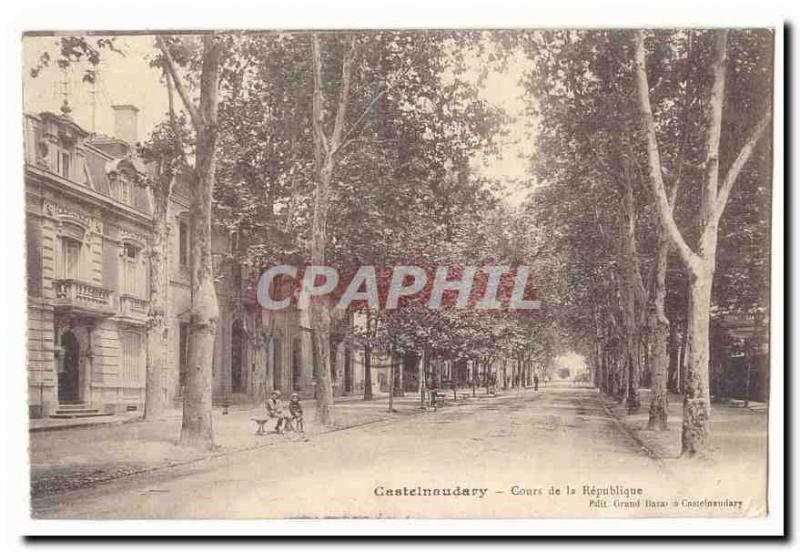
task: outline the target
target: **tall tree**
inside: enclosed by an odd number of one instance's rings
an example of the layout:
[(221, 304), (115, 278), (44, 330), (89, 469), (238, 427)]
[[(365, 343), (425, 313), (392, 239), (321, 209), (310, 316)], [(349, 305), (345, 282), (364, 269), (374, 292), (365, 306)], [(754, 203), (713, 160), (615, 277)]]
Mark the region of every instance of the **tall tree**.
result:
[(768, 128), (771, 120), (771, 107), (767, 106), (766, 110), (752, 126), (750, 133), (741, 145), (724, 178), (720, 180), (720, 146), (723, 123), (723, 108), (725, 104), (728, 37), (727, 29), (713, 32), (709, 73), (710, 89), (704, 121), (705, 143), (704, 177), (697, 219), (699, 236), (695, 250), (691, 248), (675, 222), (664, 182), (654, 117), (650, 101), (650, 87), (647, 74), (644, 30), (636, 32), (634, 38), (638, 101), (641, 114), (641, 124), (646, 136), (650, 185), (658, 208), (657, 213), (664, 231), (690, 274), (687, 355), (688, 359), (684, 395), (682, 435), (682, 454), (693, 455), (707, 451), (710, 411), (709, 372), (709, 329), (713, 278), (715, 270), (719, 222), (740, 172), (751, 156), (755, 147)]
[(168, 301), (169, 277), (169, 225), (168, 212), (173, 184), (181, 169), (185, 167), (185, 147), (187, 131), (184, 119), (176, 116), (174, 106), (172, 78), (165, 69), (164, 76), (167, 87), (169, 111), (168, 121), (158, 126), (146, 143), (142, 145), (139, 153), (144, 160), (153, 166), (150, 185), (153, 199), (153, 241), (149, 258), (149, 305), (147, 327), (145, 402), (144, 419), (158, 419), (164, 412), (163, 378), (168, 348), (168, 326), (166, 316)]
[(186, 445), (202, 448), (213, 448), (212, 405), (213, 374), (212, 367), (216, 327), (220, 315), (215, 287), (212, 257), (212, 203), (216, 165), (218, 91), (223, 45), (222, 38), (212, 31), (201, 35), (202, 47), (199, 83), (199, 102), (195, 103), (173, 57), (171, 46), (165, 36), (156, 37), (168, 71), (190, 119), (196, 140), (195, 161), (192, 171), (190, 218), (191, 270), (191, 300), (189, 345), (180, 442)]
[[(336, 157), (343, 143), (354, 59), (356, 52), (356, 37), (352, 35), (348, 37), (343, 55), (338, 100), (335, 106), (332, 132), (328, 134), (326, 130), (325, 109), (325, 99), (323, 87), (323, 56), (319, 37), (315, 32), (311, 40), (311, 53), (313, 68), (313, 112), (312, 121), (315, 169), (315, 184), (311, 238), (311, 266), (321, 266), (325, 264), (326, 235), (331, 183), (336, 162)], [(328, 306), (322, 301), (313, 301), (309, 307), (311, 338), (317, 381), (317, 418), (325, 427), (334, 423), (332, 383), (329, 352), (330, 316)]]

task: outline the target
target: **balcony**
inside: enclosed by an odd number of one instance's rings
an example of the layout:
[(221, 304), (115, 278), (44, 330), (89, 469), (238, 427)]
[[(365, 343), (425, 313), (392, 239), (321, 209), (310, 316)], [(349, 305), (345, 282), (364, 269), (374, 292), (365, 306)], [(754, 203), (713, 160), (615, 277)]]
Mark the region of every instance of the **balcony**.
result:
[(113, 297), (111, 291), (100, 286), (72, 279), (62, 279), (53, 281), (56, 297), (54, 304), (55, 310), (63, 312), (72, 312), (80, 314), (99, 316), (103, 317), (114, 315), (115, 309), (112, 301)]
[(149, 305), (148, 301), (133, 295), (127, 294), (121, 294), (119, 297), (119, 316), (131, 322), (144, 324), (147, 320)]

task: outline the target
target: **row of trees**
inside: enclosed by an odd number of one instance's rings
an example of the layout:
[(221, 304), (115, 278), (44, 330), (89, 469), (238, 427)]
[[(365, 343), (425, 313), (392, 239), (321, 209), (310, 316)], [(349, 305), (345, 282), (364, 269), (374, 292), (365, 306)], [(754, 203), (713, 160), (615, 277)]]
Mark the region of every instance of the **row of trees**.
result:
[[(305, 358), (314, 359), (318, 388), (318, 418), (325, 425), (334, 421), (330, 348), (345, 340), (402, 355), (486, 363), (499, 356), (543, 363), (569, 341), (593, 360), (596, 384), (635, 411), (640, 408), (639, 387), (646, 373), (652, 385), (651, 427), (666, 427), (668, 366), (685, 349), (683, 448), (689, 455), (703, 450), (709, 430), (708, 331), (711, 311), (764, 311), (768, 236), (770, 151), (772, 33), (764, 31), (597, 31), (479, 32), (464, 31), (384, 31), (349, 33), (206, 33), (198, 37), (156, 36), (152, 63), (163, 71), (171, 112), (141, 151), (158, 168), (153, 179), (156, 217), (147, 383), (155, 382), (163, 367), (164, 330), (163, 217), (174, 177), (182, 175), (191, 181), (192, 316), (181, 441), (198, 446), (211, 446), (211, 359), (218, 315), (211, 247), (212, 231), (223, 230), (237, 236), (227, 262), (256, 269), (277, 262), (328, 264), (345, 269), (363, 265), (534, 265), (543, 308), (532, 316), (492, 311), (426, 310), (411, 300), (395, 311), (379, 312), (359, 304), (368, 323), (357, 332), (341, 324), (326, 303), (316, 302), (303, 315)], [(470, 170), (476, 156), (497, 153), (505, 128), (505, 114), (479, 98), (481, 78), (521, 48), (532, 67), (525, 85), (537, 130), (533, 168), (538, 186), (522, 210), (511, 210), (492, 193), (493, 185)], [(103, 49), (114, 50), (113, 41), (62, 38), (60, 64), (87, 58), (94, 65)], [(156, 387), (148, 384), (146, 415), (157, 416), (161, 408)], [(476, 60), (483, 70), (477, 82), (468, 75)]]
[[(488, 58), (486, 33), (381, 31), (352, 33), (206, 33), (198, 37), (156, 36), (151, 64), (162, 69), (170, 113), (139, 151), (155, 169), (151, 182), (155, 206), (147, 367), (146, 417), (158, 417), (163, 410), (160, 387), (166, 348), (165, 301), (166, 209), (175, 178), (187, 178), (190, 184), (191, 276), (192, 300), (181, 443), (203, 447), (212, 446), (211, 404), (213, 343), (219, 313), (214, 283), (221, 263), (212, 259), (211, 241), (214, 230), (237, 236), (226, 263), (258, 269), (276, 262), (303, 262), (347, 268), (365, 265), (415, 264), (421, 266), (501, 263), (515, 265), (525, 261), (514, 216), (469, 169), (475, 155), (496, 153), (505, 114), (479, 98), (479, 84), (467, 77), (467, 56)], [(412, 302), (384, 314), (359, 304), (367, 322), (363, 329), (343, 328), (326, 303), (316, 302), (302, 314), (304, 358), (313, 359), (317, 383), (317, 417), (325, 426), (334, 422), (330, 348), (345, 339), (395, 354), (422, 356), (428, 366), (434, 359), (471, 360), (485, 365), (502, 353), (525, 363), (552, 350), (533, 338), (537, 319), (495, 312), (429, 311)], [(104, 49), (115, 49), (113, 40), (69, 37), (61, 40), (59, 66), (88, 59), (92, 72)]]
[(542, 268), (556, 281), (543, 293), (563, 298), (564, 308), (555, 313), (594, 364), (596, 384), (635, 412), (640, 409), (639, 390), (643, 374), (648, 375), (653, 393), (649, 414), (651, 429), (666, 429), (668, 381), (684, 376), (677, 391), (684, 392), (682, 450), (688, 456), (705, 450), (709, 431), (709, 327), (711, 315), (764, 313), (768, 307), (769, 234), (769, 196), (771, 173), (772, 32), (750, 30), (680, 31), (546, 31), (526, 44), (537, 64), (528, 84), (537, 103), (539, 122), (536, 165), (539, 186), (529, 205), (539, 228), (549, 236), (549, 264)]

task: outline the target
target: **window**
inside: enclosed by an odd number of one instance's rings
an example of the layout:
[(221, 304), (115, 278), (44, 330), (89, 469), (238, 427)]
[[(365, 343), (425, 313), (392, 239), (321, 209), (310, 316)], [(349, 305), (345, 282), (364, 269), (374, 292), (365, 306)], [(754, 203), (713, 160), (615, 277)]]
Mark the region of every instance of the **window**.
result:
[(140, 248), (126, 242), (123, 246), (123, 252), (122, 259), (123, 263), (122, 278), (122, 293), (142, 297), (144, 294), (144, 278), (143, 269), (140, 260)]
[(131, 182), (124, 174), (118, 173), (111, 177), (109, 181), (111, 196), (118, 201), (130, 205), (132, 200), (131, 197)]
[(141, 386), (144, 382), (145, 361), (142, 335), (138, 332), (126, 331), (122, 331), (120, 335), (121, 343), (121, 370), (123, 385), (128, 386)]
[(179, 375), (179, 387), (181, 388), (185, 385), (185, 381), (188, 362), (189, 324), (185, 322), (181, 322), (179, 325), (179, 349), (178, 353)]
[(131, 205), (131, 190), (130, 181), (126, 178), (120, 178), (120, 201), (126, 204)]
[(188, 237), (189, 230), (187, 222), (183, 221), (179, 221), (179, 264), (184, 267), (189, 265), (188, 258)]
[(61, 152), (59, 158), (59, 172), (62, 176), (66, 178), (70, 178), (70, 154), (66, 152)]
[(62, 238), (62, 267), (64, 279), (80, 279), (80, 263), (81, 243), (77, 240), (70, 238)]

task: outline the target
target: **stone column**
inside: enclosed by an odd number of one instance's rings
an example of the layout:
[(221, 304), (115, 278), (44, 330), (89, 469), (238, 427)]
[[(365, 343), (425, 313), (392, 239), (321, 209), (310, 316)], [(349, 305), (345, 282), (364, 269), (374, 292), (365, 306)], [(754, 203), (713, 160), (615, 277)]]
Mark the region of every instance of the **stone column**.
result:
[(93, 348), (94, 324), (91, 323), (86, 326), (87, 338), (87, 345), (86, 350), (83, 356), (83, 366), (80, 367), (81, 389), (80, 396), (82, 401), (91, 407), (97, 407), (102, 400), (102, 397), (93, 397), (92, 392), (93, 366)]

